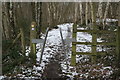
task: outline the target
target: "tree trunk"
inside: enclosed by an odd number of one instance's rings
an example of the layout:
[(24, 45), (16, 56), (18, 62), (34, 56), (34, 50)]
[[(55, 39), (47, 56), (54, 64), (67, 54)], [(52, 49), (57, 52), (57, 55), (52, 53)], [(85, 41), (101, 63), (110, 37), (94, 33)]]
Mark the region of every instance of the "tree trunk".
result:
[[(17, 10), (16, 15), (17, 13), (16, 18), (16, 23), (19, 28), (19, 30), (21, 34), (21, 46), (23, 55), (25, 55), (25, 44), (26, 46), (25, 39), (25, 31), (24, 31), (26, 26), (25, 25), (24, 16), (22, 11), (22, 7), (23, 5), (22, 4), (18, 4), (19, 6), (19, 8)], [(22, 17), (21, 18), (21, 16), (22, 16)]]
[(74, 17), (75, 15), (74, 20), (75, 18), (74, 22), (76, 23), (77, 19), (78, 14), (77, 16), (78, 7), (78, 3), (75, 3), (75, 13)]
[(35, 21), (36, 23), (36, 17), (35, 6), (35, 2), (31, 2), (32, 10), (31, 8), (32, 14), (32, 21)]
[[(39, 9), (38, 14), (38, 21), (39, 19), (38, 24), (38, 35), (42, 34), (41, 33), (42, 21), (42, 3), (41, 1), (38, 5)], [(40, 37), (39, 35), (38, 37)]]
[(85, 15), (86, 21), (86, 25), (88, 25), (88, 2), (86, 2), (86, 8)]
[(23, 28), (20, 28), (21, 38), (21, 45), (23, 54), (25, 55), (25, 37)]
[(83, 23), (83, 12), (82, 7), (82, 3), (81, 1), (79, 5), (80, 9), (80, 15), (81, 17), (80, 16), (81, 26)]
[(10, 18), (10, 26), (12, 30), (12, 35), (13, 33), (12, 38), (15, 38), (17, 36), (15, 32), (16, 30), (15, 31), (14, 19), (14, 6), (13, 2), (10, 2), (10, 12), (9, 10)]
[(90, 2), (91, 8), (91, 16), (93, 25), (97, 24), (96, 23), (96, 14), (95, 7), (96, 7), (94, 2)]
[(107, 2), (107, 3), (104, 15), (103, 24), (103, 30), (105, 28), (106, 20), (107, 15), (110, 3), (111, 2)]
[(102, 5), (103, 7), (102, 2), (99, 3), (98, 12), (98, 16), (100, 19), (100, 25), (102, 25), (102, 20), (103, 14)]
[(11, 39), (11, 34), (10, 21), (10, 13), (9, 15), (10, 3), (8, 2), (6, 3), (5, 4), (5, 9), (4, 13), (5, 11), (5, 16), (2, 17), (4, 17), (3, 20), (4, 18), (4, 23), (3, 23), (5, 27), (6, 38), (9, 39)]

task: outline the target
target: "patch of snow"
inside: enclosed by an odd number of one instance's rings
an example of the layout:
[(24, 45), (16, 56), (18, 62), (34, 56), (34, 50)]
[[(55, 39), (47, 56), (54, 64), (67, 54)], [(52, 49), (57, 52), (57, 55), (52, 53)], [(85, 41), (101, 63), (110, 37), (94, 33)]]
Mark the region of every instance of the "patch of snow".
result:
[[(106, 18), (106, 22), (114, 22), (118, 21), (118, 19), (114, 19)], [(96, 22), (98, 22), (102, 21), (103, 23), (104, 19), (100, 20), (101, 19), (97, 19)]]
[[(72, 35), (69, 35), (68, 30), (69, 27), (72, 32), (72, 29), (73, 23), (68, 23), (66, 24), (58, 25), (58, 29), (53, 29), (48, 32), (47, 42), (46, 43), (43, 55), (41, 64), (38, 65), (40, 66), (34, 66), (33, 69), (35, 70), (34, 73), (35, 74), (39, 73), (37, 71), (39, 70), (43, 72), (43, 69), (44, 71), (46, 65), (49, 63), (49, 59), (54, 57), (54, 55), (58, 49), (59, 45), (61, 45), (61, 40), (60, 31), (59, 29), (61, 28), (63, 36), (63, 39), (65, 39), (69, 36), (70, 37), (72, 37)], [(76, 75), (84, 76), (88, 77), (88, 74), (90, 73), (81, 74), (83, 73), (79, 74), (78, 71), (77, 73), (75, 67), (71, 66), (70, 67), (71, 52), (72, 54), (71, 49), (72, 45), (71, 43), (67, 45), (69, 45), (69, 50), (66, 55), (66, 60), (63, 60), (59, 63), (61, 63), (62, 71), (64, 73), (68, 73), (70, 74), (65, 74), (68, 76), (72, 78)], [(86, 32), (77, 32), (77, 41), (80, 42), (92, 42), (92, 35)], [(91, 46), (89, 45), (75, 45), (77, 46), (76, 49), (77, 52), (91, 52)], [(42, 45), (44, 44), (38, 43), (36, 44), (37, 54), (36, 52), (37, 59), (35, 59), (39, 62), (40, 61), (40, 57), (42, 48)], [(86, 59), (89, 57), (86, 55), (76, 55), (76, 59), (77, 63), (80, 61), (87, 61), (90, 59)], [(28, 46), (25, 48), (27, 49), (26, 52), (26, 56), (28, 56), (30, 52), (30, 47)], [(98, 51), (102, 51), (103, 49), (102, 47), (98, 46), (97, 49)], [(97, 42), (102, 42), (104, 41), (100, 39), (102, 38), (97, 38)], [(31, 70), (29, 69), (25, 71), (22, 72), (24, 73), (31, 72)], [(104, 68), (100, 70), (109, 69), (107, 68), (111, 69), (110, 67), (102, 67)], [(45, 37), (45, 36), (43, 33), (41, 38), (44, 39)], [(83, 30), (86, 28), (80, 28), (79, 29)], [(99, 71), (96, 69), (92, 70), (95, 71)], [(18, 74), (18, 76), (21, 76), (21, 74)], [(22, 75), (22, 77), (25, 77), (25, 75)], [(40, 73), (37, 75), (41, 75)], [(70, 34), (72, 34), (71, 32)], [(89, 67), (91, 67), (90, 65)], [(110, 74), (109, 72), (108, 74)]]
[(0, 80), (4, 79), (6, 77), (4, 76), (0, 76)]
[(28, 56), (30, 52), (30, 47), (28, 46), (26, 46), (26, 56)]
[(91, 46), (89, 45), (75, 45), (77, 46), (76, 49), (77, 52), (91, 52)]
[(111, 69), (110, 65), (109, 67), (103, 67), (103, 69)]
[(92, 42), (92, 36), (89, 34), (85, 32), (77, 32), (77, 41), (80, 42)]

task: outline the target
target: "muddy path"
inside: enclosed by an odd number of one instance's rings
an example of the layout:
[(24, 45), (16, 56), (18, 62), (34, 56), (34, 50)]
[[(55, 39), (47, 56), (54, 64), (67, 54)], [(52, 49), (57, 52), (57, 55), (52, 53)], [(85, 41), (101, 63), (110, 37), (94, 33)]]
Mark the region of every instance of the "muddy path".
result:
[(58, 52), (56, 52), (54, 56), (51, 58), (50, 57), (50, 62), (46, 65), (45, 70), (44, 68), (42, 79), (45, 80), (65, 80), (68, 78), (63, 76), (62, 77), (62, 72), (61, 63), (60, 63), (63, 59), (64, 61), (64, 55), (65, 55), (62, 50), (62, 46), (60, 46)]

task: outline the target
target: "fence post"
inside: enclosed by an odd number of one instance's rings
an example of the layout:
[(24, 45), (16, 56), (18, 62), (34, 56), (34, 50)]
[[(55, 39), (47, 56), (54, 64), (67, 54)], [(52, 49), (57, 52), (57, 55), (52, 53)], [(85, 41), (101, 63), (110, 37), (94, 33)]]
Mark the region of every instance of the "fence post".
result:
[(96, 51), (97, 47), (97, 33), (96, 35), (97, 30), (96, 32), (97, 27), (94, 23), (93, 25), (93, 30), (94, 30), (92, 34), (92, 55), (93, 53), (92, 58), (92, 63), (93, 61), (95, 64), (96, 61), (97, 56), (96, 58), (97, 55), (97, 49)]
[(117, 46), (116, 45), (116, 50), (117, 56), (116, 54), (118, 63), (120, 60), (120, 26), (118, 26), (117, 31), (117, 38), (116, 42)]
[[(76, 43), (74, 44), (73, 42), (72, 45), (72, 51), (71, 64), (73, 66), (77, 65), (76, 64)], [(75, 22), (73, 25), (73, 31), (72, 38), (76, 40), (77, 32), (77, 24)]]
[(96, 31), (97, 33), (96, 29), (97, 31), (96, 20), (96, 14), (95, 16), (96, 10), (96, 4), (93, 2), (92, 1), (90, 5), (91, 7), (91, 12), (92, 24), (93, 28), (92, 39), (92, 51), (93, 55), (92, 58), (92, 62), (96, 62), (96, 55), (97, 53), (96, 48), (97, 44), (96, 46), (97, 42), (97, 36)]
[[(116, 39), (117, 47), (116, 48), (117, 50), (116, 50), (116, 53), (117, 53), (117, 62), (119, 63), (120, 60), (120, 10), (118, 12), (119, 13), (118, 15), (117, 40)], [(120, 1), (119, 1), (118, 9), (120, 9)], [(119, 65), (119, 64), (118, 65)]]
[(37, 34), (36, 29), (36, 25), (37, 27), (36, 22), (32, 22), (31, 24), (30, 31), (30, 47), (31, 51), (29, 56), (33, 59), (34, 62), (36, 58), (36, 44), (34, 43), (32, 43), (32, 39), (36, 39), (36, 32)]

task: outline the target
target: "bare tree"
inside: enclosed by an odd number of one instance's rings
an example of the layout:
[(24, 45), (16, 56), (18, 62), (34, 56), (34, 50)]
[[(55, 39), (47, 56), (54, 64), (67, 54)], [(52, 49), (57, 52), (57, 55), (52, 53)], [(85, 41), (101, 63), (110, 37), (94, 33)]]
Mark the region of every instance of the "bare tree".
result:
[(88, 25), (88, 2), (86, 2), (86, 6), (85, 15), (86, 20), (85, 18), (86, 22), (86, 25)]
[(102, 24), (103, 11), (102, 8), (103, 4), (102, 6), (102, 2), (99, 2), (99, 5), (97, 15), (100, 20), (100, 24)]
[(105, 28), (106, 20), (107, 15), (110, 3), (111, 2), (107, 2), (107, 3), (104, 15), (103, 22), (103, 30)]
[(80, 19), (82, 25), (83, 23), (83, 11), (82, 7), (82, 3), (81, 1), (79, 5), (80, 9), (80, 17), (81, 15)]

